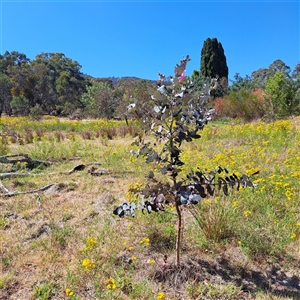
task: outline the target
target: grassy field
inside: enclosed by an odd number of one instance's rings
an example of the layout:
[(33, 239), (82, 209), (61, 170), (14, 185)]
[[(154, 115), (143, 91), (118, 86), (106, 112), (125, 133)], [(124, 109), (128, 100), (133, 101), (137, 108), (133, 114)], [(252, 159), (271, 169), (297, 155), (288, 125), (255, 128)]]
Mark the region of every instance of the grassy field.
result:
[[(136, 123), (128, 125), (118, 121), (109, 122), (104, 120), (74, 121), (47, 118), (41, 121), (34, 121), (24, 118), (2, 118), (0, 120), (1, 191), (0, 206), (0, 299), (42, 299), (146, 299), (300, 299), (300, 225), (299, 202), (300, 158), (300, 118), (296, 118), (269, 123), (257, 122), (245, 124), (237, 122), (212, 122), (205, 127), (199, 140), (184, 144), (181, 158), (185, 163), (180, 174), (183, 178), (192, 169), (210, 170), (223, 166), (238, 175), (259, 172), (253, 179), (259, 185), (254, 189), (243, 189), (231, 192), (228, 197), (218, 194), (213, 198), (204, 198), (198, 206), (182, 207), (183, 229), (180, 268), (175, 267), (175, 252), (177, 217), (172, 205), (158, 214), (147, 214), (137, 211), (135, 217), (118, 218), (111, 213), (117, 205), (127, 201), (139, 201), (134, 192), (149, 183), (148, 172), (158, 167), (145, 163), (144, 158), (133, 156), (130, 151), (137, 151), (137, 146), (132, 144), (140, 130)], [(9, 163), (4, 159), (14, 158), (26, 154), (32, 159), (47, 162), (46, 166), (29, 169), (27, 162)], [(16, 176), (6, 176), (11, 171)]]

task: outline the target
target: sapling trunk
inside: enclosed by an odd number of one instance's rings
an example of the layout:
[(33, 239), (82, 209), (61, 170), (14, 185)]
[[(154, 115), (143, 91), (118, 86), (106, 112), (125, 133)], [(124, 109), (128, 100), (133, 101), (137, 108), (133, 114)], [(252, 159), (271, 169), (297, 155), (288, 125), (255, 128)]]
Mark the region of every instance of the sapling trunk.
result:
[(180, 265), (180, 257), (181, 239), (181, 227), (182, 223), (181, 216), (181, 212), (178, 204), (176, 201), (176, 208), (178, 219), (177, 235), (176, 246), (176, 266), (179, 267)]

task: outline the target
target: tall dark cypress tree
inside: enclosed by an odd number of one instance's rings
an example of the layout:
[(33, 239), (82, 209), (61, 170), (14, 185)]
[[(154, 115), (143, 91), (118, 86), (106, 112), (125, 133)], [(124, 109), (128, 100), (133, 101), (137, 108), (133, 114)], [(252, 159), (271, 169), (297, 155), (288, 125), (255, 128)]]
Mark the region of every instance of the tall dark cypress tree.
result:
[(215, 38), (207, 38), (204, 42), (203, 47), (201, 51), (201, 60), (200, 71), (202, 75), (206, 77), (217, 78), (221, 78), (225, 77), (228, 81), (228, 68), (225, 55), (224, 50), (221, 43)]

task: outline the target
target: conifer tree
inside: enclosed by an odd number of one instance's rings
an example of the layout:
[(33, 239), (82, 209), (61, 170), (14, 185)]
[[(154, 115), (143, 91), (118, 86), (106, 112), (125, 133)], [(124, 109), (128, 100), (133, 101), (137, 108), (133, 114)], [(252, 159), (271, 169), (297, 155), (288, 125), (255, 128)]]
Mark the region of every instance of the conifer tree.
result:
[(228, 78), (228, 68), (225, 55), (224, 50), (221, 43), (215, 38), (207, 38), (204, 42), (203, 47), (201, 51), (201, 60), (200, 71), (203, 76), (207, 77), (216, 78), (220, 78), (224, 77)]

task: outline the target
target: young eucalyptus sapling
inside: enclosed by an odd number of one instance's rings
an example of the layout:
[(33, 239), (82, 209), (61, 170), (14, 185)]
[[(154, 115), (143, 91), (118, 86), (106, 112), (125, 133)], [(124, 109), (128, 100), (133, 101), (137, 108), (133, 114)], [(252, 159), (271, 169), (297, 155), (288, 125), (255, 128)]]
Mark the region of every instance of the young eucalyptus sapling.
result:
[(180, 158), (182, 151), (181, 147), (183, 142), (190, 142), (201, 137), (199, 133), (211, 119), (215, 109), (208, 107), (210, 95), (210, 86), (204, 85), (200, 94), (193, 93), (193, 84), (191, 80), (185, 77), (186, 66), (190, 59), (188, 55), (175, 66), (174, 75), (167, 78), (161, 72), (155, 88), (148, 88), (150, 101), (152, 108), (148, 110), (135, 99), (127, 107), (130, 115), (138, 118), (143, 123), (145, 133), (151, 132), (162, 145), (161, 151), (157, 151), (151, 142), (145, 143), (141, 138), (137, 143), (140, 147), (137, 155), (145, 157), (147, 163), (155, 162), (161, 173), (169, 175), (170, 180), (163, 182), (154, 179), (154, 171), (149, 171), (149, 183), (138, 193), (141, 200), (139, 204), (133, 202), (121, 204), (112, 212), (122, 218), (127, 214), (134, 216), (135, 209), (140, 209), (149, 213), (164, 211), (166, 205), (175, 205), (178, 220), (176, 248), (176, 266), (180, 265), (181, 210), (181, 206), (197, 205), (203, 198), (214, 196), (216, 190), (220, 190), (227, 196), (230, 188), (239, 190), (240, 187), (255, 187), (247, 175), (243, 175), (239, 178), (235, 173), (230, 174), (226, 168), (220, 166), (211, 171), (192, 170), (183, 179), (180, 173), (183, 163)]

